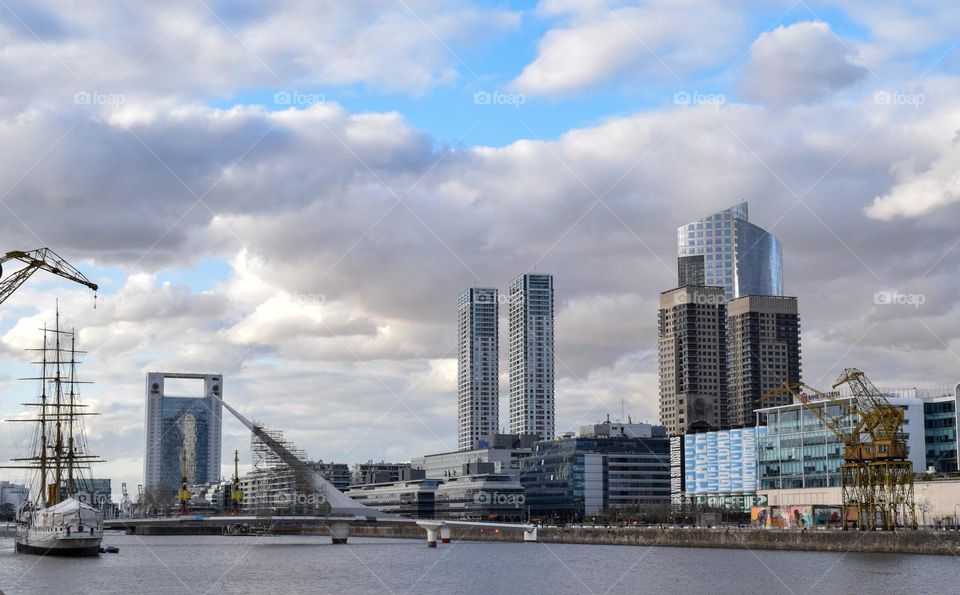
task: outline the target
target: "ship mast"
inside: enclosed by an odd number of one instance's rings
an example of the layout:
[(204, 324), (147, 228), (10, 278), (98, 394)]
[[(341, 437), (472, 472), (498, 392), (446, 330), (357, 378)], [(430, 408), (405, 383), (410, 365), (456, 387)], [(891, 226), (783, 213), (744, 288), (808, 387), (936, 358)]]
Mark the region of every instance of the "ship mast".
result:
[(69, 411), (68, 422), (67, 467), (67, 497), (73, 496), (76, 488), (74, 474), (75, 461), (74, 440), (75, 398), (75, 385), (76, 381), (75, 374), (75, 328), (73, 328), (70, 338), (71, 343), (70, 350), (69, 389), (69, 399), (68, 403)]
[[(78, 417), (98, 414), (86, 410), (84, 404), (79, 403), (77, 385), (88, 383), (77, 379), (76, 356), (85, 352), (76, 350), (76, 330), (60, 331), (60, 317), (57, 309), (55, 328), (43, 327), (43, 344), (41, 348), (26, 350), (41, 352), (41, 359), (32, 363), (40, 365), (40, 376), (20, 379), (40, 382), (39, 402), (23, 403), (24, 407), (39, 407), (39, 415), (29, 418), (8, 419), (9, 422), (39, 423), (39, 441), (30, 457), (10, 459), (14, 465), (0, 465), (1, 469), (28, 469), (39, 470), (40, 488), (37, 492), (36, 502), (39, 507), (51, 507), (78, 493), (75, 484), (83, 479), (83, 470), (89, 470), (90, 463), (103, 462), (98, 456), (87, 453), (82, 421)], [(69, 336), (69, 361), (65, 338), (62, 342), (60, 335)], [(54, 391), (48, 394), (52, 384)]]
[(40, 447), (39, 458), (40, 486), (39, 493), (44, 508), (48, 505), (47, 494), (47, 422), (46, 418), (47, 400), (46, 392), (47, 354), (47, 327), (44, 323), (43, 335), (40, 401), (40, 414), (39, 418), (40, 432)]
[(57, 306), (55, 324), (55, 367), (54, 371), (55, 397), (55, 434), (54, 457), (54, 476), (53, 493), (50, 504), (55, 505), (61, 501), (59, 490), (62, 482), (63, 464), (62, 458), (63, 446), (62, 414), (63, 410), (61, 376), (61, 350), (59, 320), (59, 309)]

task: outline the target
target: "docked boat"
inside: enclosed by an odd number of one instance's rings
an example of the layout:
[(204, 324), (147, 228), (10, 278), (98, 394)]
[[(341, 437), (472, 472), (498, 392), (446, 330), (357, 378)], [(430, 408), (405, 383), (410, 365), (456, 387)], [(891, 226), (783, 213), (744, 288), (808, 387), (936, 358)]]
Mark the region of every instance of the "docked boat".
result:
[(92, 504), (84, 501), (87, 492), (82, 489), (89, 477), (90, 464), (101, 460), (87, 451), (82, 422), (83, 416), (92, 415), (79, 400), (79, 381), (76, 376), (76, 349), (75, 332), (61, 330), (58, 311), (55, 329), (43, 328), (43, 347), (34, 351), (40, 353), (40, 376), (26, 380), (38, 380), (40, 384), (37, 401), (23, 405), (35, 408), (36, 417), (7, 421), (35, 423), (37, 427), (32, 453), (28, 457), (13, 459), (13, 464), (3, 467), (35, 470), (36, 474), (33, 484), (39, 487), (18, 512), (15, 535), (16, 552), (43, 555), (80, 556), (95, 556), (100, 553), (103, 531), (103, 513)]

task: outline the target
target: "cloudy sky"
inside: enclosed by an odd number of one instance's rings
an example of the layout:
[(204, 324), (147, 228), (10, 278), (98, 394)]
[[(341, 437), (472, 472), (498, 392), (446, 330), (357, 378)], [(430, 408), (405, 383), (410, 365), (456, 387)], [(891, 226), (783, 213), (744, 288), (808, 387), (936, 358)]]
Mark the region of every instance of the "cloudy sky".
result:
[[(9, 418), (37, 389), (15, 379), (31, 374), (28, 354), (59, 298), (64, 318), (81, 333), (87, 398), (102, 415), (88, 424), (93, 449), (110, 460), (96, 474), (137, 484), (142, 474), (144, 381), (146, 371), (222, 372), (226, 398), (250, 417), (283, 430), (313, 457), (338, 462), (409, 458), (456, 447), (455, 316), (457, 292), (472, 285), (501, 287), (523, 271), (552, 272), (557, 280), (557, 430), (570, 430), (623, 409), (635, 419), (657, 421), (656, 320), (658, 293), (676, 285), (676, 227), (746, 199), (752, 220), (779, 236), (785, 249), (785, 291), (801, 300), (804, 380), (828, 386), (844, 366), (857, 366), (887, 386), (946, 386), (960, 379), (960, 227), (960, 6), (951, 1), (847, 0), (618, 0), (273, 2), (193, 0), (148, 3), (5, 0), (0, 4), (0, 231), (3, 251), (51, 246), (102, 286), (96, 310), (91, 292), (46, 274), (37, 274), (0, 310), (0, 413)], [(28, 430), (10, 423), (0, 432), (0, 459), (20, 454)], [(224, 424), (224, 453), (237, 448), (248, 462), (248, 436), (235, 421)], [(506, 424), (506, 377), (501, 379), (501, 423)]]

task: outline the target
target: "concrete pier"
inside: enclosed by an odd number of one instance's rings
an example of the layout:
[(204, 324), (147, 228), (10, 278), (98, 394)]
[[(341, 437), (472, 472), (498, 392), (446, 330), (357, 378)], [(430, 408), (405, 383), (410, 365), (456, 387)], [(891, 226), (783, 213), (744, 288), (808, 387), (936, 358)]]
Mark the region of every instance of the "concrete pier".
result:
[(330, 532), (333, 544), (346, 544), (350, 533), (350, 524), (346, 523), (334, 523), (330, 525)]

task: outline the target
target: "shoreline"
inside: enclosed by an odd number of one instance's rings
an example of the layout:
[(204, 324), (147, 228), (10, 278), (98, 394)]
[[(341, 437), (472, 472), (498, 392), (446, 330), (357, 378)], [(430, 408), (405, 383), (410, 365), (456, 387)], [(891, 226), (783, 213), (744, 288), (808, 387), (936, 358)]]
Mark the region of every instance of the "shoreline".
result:
[[(960, 556), (960, 531), (907, 530), (892, 532), (867, 532), (831, 530), (797, 530), (714, 528), (582, 527), (538, 527), (537, 542), (563, 544), (703, 548), (756, 550), (941, 555)], [(426, 533), (420, 526), (370, 525), (351, 525), (349, 535), (353, 537), (400, 538), (426, 541)], [(452, 540), (523, 542), (522, 532), (484, 527), (463, 527), (450, 525)], [(222, 535), (222, 530), (205, 527), (180, 525), (176, 527), (138, 527), (137, 535)], [(268, 531), (273, 535), (330, 535), (328, 528), (322, 526), (311, 528), (296, 528)]]
[[(539, 527), (536, 542), (587, 545), (613, 545), (655, 547), (671, 547), (790, 551), (805, 551), (942, 555), (960, 555), (960, 532), (928, 531), (862, 532), (830, 530), (822, 531), (783, 531), (760, 529), (645, 528), (625, 527), (569, 528)], [(353, 526), (349, 535), (369, 537), (400, 537), (424, 539), (424, 531), (412, 527)], [(452, 527), (452, 540), (522, 542), (522, 535), (514, 533)]]

